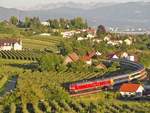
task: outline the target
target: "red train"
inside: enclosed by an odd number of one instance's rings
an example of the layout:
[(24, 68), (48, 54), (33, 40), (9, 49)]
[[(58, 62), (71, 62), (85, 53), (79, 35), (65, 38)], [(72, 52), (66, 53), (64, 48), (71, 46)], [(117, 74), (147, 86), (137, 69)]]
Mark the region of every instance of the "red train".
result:
[(143, 66), (140, 64), (133, 62), (125, 60), (121, 60), (120, 63), (122, 65), (127, 66), (131, 66), (129, 67), (134, 68), (135, 72), (134, 70), (132, 73), (120, 75), (115, 76), (103, 79), (97, 78), (99, 79), (85, 81), (73, 83), (69, 85), (69, 90), (71, 94), (74, 94), (85, 93), (89, 91), (99, 90), (100, 89), (105, 88), (109, 88), (113, 86), (114, 85), (122, 83), (127, 82), (134, 80), (141, 80), (145, 78), (147, 74), (145, 70), (144, 66)]
[(100, 87), (109, 86), (110, 86), (114, 83), (113, 82), (112, 80), (104, 80), (102, 81), (97, 81), (87, 82), (74, 84), (70, 85), (69, 90), (70, 88), (70, 91), (76, 92), (90, 89), (96, 89)]

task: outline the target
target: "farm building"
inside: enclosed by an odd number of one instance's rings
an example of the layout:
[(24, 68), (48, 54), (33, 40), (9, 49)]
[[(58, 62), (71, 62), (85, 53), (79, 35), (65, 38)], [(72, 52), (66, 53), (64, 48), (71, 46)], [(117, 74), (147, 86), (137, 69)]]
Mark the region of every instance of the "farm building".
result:
[(133, 44), (131, 43), (133, 43), (131, 39), (125, 39), (124, 42), (127, 43), (125, 44), (129, 46)]
[(119, 54), (117, 53), (112, 53), (107, 55), (108, 59), (119, 59)]
[(96, 57), (96, 52), (94, 51), (90, 51), (92, 52), (87, 52), (86, 55), (85, 55), (81, 57), (81, 61), (85, 62), (86, 64), (91, 65), (92, 63), (92, 59), (95, 55)]
[(133, 96), (142, 96), (142, 94), (144, 90), (143, 86), (140, 84), (136, 84), (127, 83), (123, 84), (120, 88), (120, 93), (123, 97), (128, 96), (128, 97)]
[(86, 64), (91, 65), (92, 64), (92, 60), (91, 57), (90, 57), (87, 55), (81, 57), (81, 61), (85, 62)]
[(50, 23), (48, 22), (42, 22), (40, 23), (44, 26), (50, 26)]
[(129, 57), (127, 56), (129, 56), (127, 52), (123, 52), (121, 55), (121, 58), (125, 58), (125, 59)]
[(13, 50), (22, 50), (22, 41), (19, 39), (0, 39), (0, 50), (4, 50), (8, 51)]
[(69, 54), (66, 58), (64, 62), (64, 64), (69, 64), (67, 63), (75, 62), (79, 60), (79, 56), (75, 53), (70, 53), (72, 54)]

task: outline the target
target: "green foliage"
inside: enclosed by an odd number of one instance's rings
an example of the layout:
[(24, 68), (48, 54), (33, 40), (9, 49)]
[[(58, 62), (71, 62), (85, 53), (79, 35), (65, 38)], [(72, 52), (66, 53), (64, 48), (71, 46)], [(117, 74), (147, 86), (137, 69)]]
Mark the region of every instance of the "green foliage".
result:
[(104, 37), (106, 33), (106, 29), (105, 28), (103, 25), (99, 25), (97, 29), (97, 33), (96, 31), (97, 37), (102, 38)]
[(20, 35), (20, 30), (18, 30), (15, 26), (11, 25), (7, 25), (4, 23), (0, 23), (0, 33), (3, 34), (7, 33), (8, 34), (12, 34), (12, 36)]
[(61, 57), (55, 54), (46, 54), (48, 55), (43, 55), (39, 60), (38, 62), (41, 70), (44, 71), (51, 71), (51, 70), (55, 71), (59, 71), (60, 66), (61, 66), (63, 61)]
[(16, 60), (14, 59), (19, 60), (28, 60), (35, 61), (39, 58), (41, 58), (39, 57), (45, 53), (46, 52), (32, 50), (31, 52), (31, 50), (29, 51), (25, 50), (21, 51), (17, 51), (11, 50), (13, 51), (0, 51), (1, 58), (8, 59), (12, 59)]
[(87, 28), (88, 27), (87, 23), (84, 19), (80, 17), (76, 17), (76, 18), (70, 20), (68, 19), (63, 18), (57, 19), (52, 19), (54, 20), (50, 19), (48, 21), (50, 24), (50, 28), (55, 29), (80, 29)]
[(16, 106), (13, 102), (11, 105), (11, 113), (16, 113)]
[(46, 99), (48, 99), (50, 101), (54, 100), (58, 102), (60, 102), (60, 100), (62, 100), (69, 101), (70, 99), (68, 94), (64, 89), (60, 87), (55, 84), (50, 84), (48, 88), (47, 86), (45, 90), (44, 90), (46, 94), (44, 95), (46, 95)]
[(147, 67), (150, 67), (150, 54), (147, 53), (143, 54), (145, 53), (141, 54), (139, 61), (140, 63)]
[(30, 27), (31, 23), (31, 19), (29, 17), (25, 17), (24, 24), (25, 27), (28, 28)]
[(60, 50), (60, 54), (64, 56), (65, 56), (69, 53), (68, 52), (66, 45), (62, 42), (61, 42), (57, 45), (59, 52)]
[(108, 68), (109, 73), (110, 72), (113, 72), (119, 69), (120, 65), (118, 62), (113, 62), (111, 66), (111, 67)]
[(71, 27), (78, 29), (87, 28), (88, 26), (87, 27), (87, 22), (80, 17), (77, 17), (71, 20)]
[(16, 25), (17, 25), (19, 21), (17, 17), (15, 16), (11, 16), (10, 21), (11, 24)]

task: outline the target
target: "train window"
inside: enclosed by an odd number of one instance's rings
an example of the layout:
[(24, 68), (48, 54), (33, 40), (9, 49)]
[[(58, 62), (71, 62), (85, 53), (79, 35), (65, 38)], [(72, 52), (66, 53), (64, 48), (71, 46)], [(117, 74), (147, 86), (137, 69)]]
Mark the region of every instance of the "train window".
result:
[(134, 77), (140, 74), (141, 73), (137, 73), (137, 74), (132, 75), (129, 77)]
[(114, 79), (114, 82), (123, 80), (128, 79), (130, 78), (128, 77), (122, 77), (124, 78)]

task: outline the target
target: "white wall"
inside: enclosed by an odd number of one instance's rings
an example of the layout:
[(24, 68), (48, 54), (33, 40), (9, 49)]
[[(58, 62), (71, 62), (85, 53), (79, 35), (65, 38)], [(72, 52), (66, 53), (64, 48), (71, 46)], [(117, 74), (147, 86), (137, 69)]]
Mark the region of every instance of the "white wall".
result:
[(0, 51), (1, 50), (9, 51), (13, 49), (14, 50), (22, 50), (22, 42), (20, 42), (20, 45), (17, 41), (14, 45), (10, 44), (12, 45), (5, 45), (0, 47)]
[(2, 46), (1, 48), (0, 46), (0, 50), (4, 50), (9, 51), (12, 49), (12, 46)]
[(22, 50), (22, 42), (21, 44), (17, 43), (15, 43), (14, 46), (14, 48), (12, 49), (17, 50)]
[(141, 85), (137, 90), (136, 92), (120, 92), (121, 95), (124, 96), (126, 95), (129, 96), (133, 95), (138, 96), (137, 93), (141, 93), (141, 95), (144, 89)]

